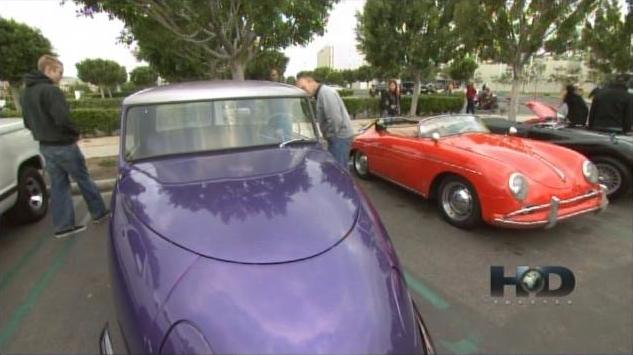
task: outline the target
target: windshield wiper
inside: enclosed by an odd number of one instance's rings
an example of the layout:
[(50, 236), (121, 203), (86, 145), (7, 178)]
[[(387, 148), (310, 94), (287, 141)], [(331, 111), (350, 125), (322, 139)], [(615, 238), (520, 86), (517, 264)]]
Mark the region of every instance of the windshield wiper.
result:
[(294, 138), (283, 142), (279, 144), (279, 148), (283, 148), (285, 146), (289, 144), (298, 143), (313, 143), (316, 141), (314, 140), (303, 138)]

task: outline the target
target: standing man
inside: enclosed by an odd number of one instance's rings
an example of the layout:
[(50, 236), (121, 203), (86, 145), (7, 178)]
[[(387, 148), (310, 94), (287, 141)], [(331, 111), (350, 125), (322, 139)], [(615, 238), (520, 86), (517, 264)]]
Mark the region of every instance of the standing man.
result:
[(103, 200), (86, 167), (84, 157), (76, 143), (79, 138), (79, 133), (69, 116), (69, 108), (62, 91), (56, 86), (61, 80), (63, 73), (63, 65), (55, 56), (45, 55), (38, 60), (38, 70), (26, 75), (25, 80), (26, 89), (22, 100), (23, 114), (25, 127), (30, 130), (35, 140), (39, 141), (40, 151), (44, 157), (46, 165), (46, 170), (51, 180), (51, 199), (54, 229), (56, 238), (63, 238), (85, 230), (86, 226), (75, 224), (74, 208), (70, 188), (69, 175), (77, 183), (95, 223), (99, 223), (107, 219), (109, 212), (106, 208)]
[(320, 129), (328, 144), (328, 150), (343, 167), (347, 169), (349, 154), (354, 133), (349, 115), (343, 102), (338, 93), (333, 89), (316, 81), (310, 74), (304, 73), (300, 73), (297, 77), (297, 86), (316, 98), (316, 114)]
[(631, 127), (633, 122), (633, 95), (627, 92), (627, 83), (628, 77), (625, 75), (618, 75), (612, 83), (599, 91), (594, 97), (591, 106), (589, 114), (588, 125), (590, 129), (614, 129), (626, 134), (631, 131)]
[(466, 92), (467, 104), (466, 113), (476, 114), (475, 113), (475, 103), (477, 92), (472, 82), (471, 82), (467, 84)]

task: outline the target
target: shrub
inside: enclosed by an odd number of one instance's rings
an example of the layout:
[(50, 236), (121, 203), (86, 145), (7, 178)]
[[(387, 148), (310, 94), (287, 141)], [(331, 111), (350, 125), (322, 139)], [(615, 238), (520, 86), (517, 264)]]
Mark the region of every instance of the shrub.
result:
[(107, 98), (103, 99), (99, 98), (98, 99), (92, 98), (83, 98), (83, 97), (79, 100), (72, 99), (67, 101), (71, 109), (71, 111), (77, 109), (95, 109), (99, 108), (106, 109), (119, 109), (123, 100), (119, 98)]
[(0, 110), (0, 118), (18, 118), (22, 117), (21, 114), (14, 110), (4, 109), (2, 110)]
[[(459, 112), (462, 108), (464, 104), (464, 94), (456, 95), (426, 95), (418, 97), (418, 103), (417, 114), (422, 115), (437, 114), (451, 112)], [(364, 113), (368, 116), (378, 116), (381, 114), (379, 106), (379, 98), (365, 97), (344, 97), (343, 100), (349, 114), (354, 118), (357, 114)], [(411, 106), (411, 96), (403, 96), (401, 99), (401, 114), (407, 115)]]
[(96, 134), (97, 130), (105, 133), (111, 135), (115, 130), (119, 129), (120, 123), (120, 109), (96, 109), (78, 109), (71, 111), (71, 119), (76, 125), (82, 135), (89, 134)]
[(342, 89), (338, 90), (339, 97), (347, 97), (352, 96), (354, 95), (354, 91), (350, 89)]

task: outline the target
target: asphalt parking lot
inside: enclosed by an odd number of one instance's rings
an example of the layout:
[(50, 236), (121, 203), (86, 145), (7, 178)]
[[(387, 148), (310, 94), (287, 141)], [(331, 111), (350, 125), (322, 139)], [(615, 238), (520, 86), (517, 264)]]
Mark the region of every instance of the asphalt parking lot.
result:
[[(561, 224), (550, 230), (512, 231), (485, 227), (467, 232), (451, 227), (441, 219), (433, 204), (386, 182), (375, 179), (358, 183), (373, 202), (390, 234), (405, 270), (411, 293), (418, 303), (440, 353), (631, 353), (633, 346), (631, 335), (633, 324), (633, 284), (631, 274), (633, 263), (633, 199), (629, 196), (612, 204), (604, 214), (584, 216)], [(0, 353), (96, 353), (98, 335), (106, 321), (114, 321), (105, 248), (107, 225), (90, 225), (87, 231), (75, 238), (56, 240), (51, 237), (51, 214), (43, 221), (31, 226), (11, 226), (6, 220), (0, 221)], [(556, 304), (556, 299), (520, 304), (509, 286), (503, 299), (490, 297), (490, 265), (505, 265), (507, 275), (518, 265), (540, 266), (553, 265), (563, 266), (573, 271), (576, 279), (575, 290)], [(85, 205), (77, 196), (75, 200), (78, 221), (88, 221)]]

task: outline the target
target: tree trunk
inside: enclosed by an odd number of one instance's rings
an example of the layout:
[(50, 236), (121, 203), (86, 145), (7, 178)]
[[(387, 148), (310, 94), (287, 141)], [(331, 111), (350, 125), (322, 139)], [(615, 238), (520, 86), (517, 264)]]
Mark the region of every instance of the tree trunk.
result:
[(112, 95), (111, 88), (108, 87), (107, 89), (108, 91), (109, 98), (112, 98)]
[(410, 116), (415, 117), (417, 113), (417, 107), (421, 84), (421, 75), (419, 71), (415, 71), (415, 81), (414, 90), (411, 101), (410, 113)]
[(20, 114), (22, 113), (22, 109), (20, 99), (20, 93), (19, 88), (14, 86), (10, 84), (9, 89), (11, 93), (13, 101), (15, 107), (17, 112)]
[(519, 100), (519, 91), (521, 82), (519, 77), (520, 69), (513, 65), (513, 76), (511, 94), (511, 100), (509, 114), (509, 120), (516, 123), (516, 117), (518, 112)]
[(243, 81), (244, 79), (245, 64), (238, 60), (237, 60), (230, 63), (231, 69), (232, 79), (235, 80)]
[(102, 99), (106, 98), (105, 97), (103, 87), (99, 86), (100, 94)]

